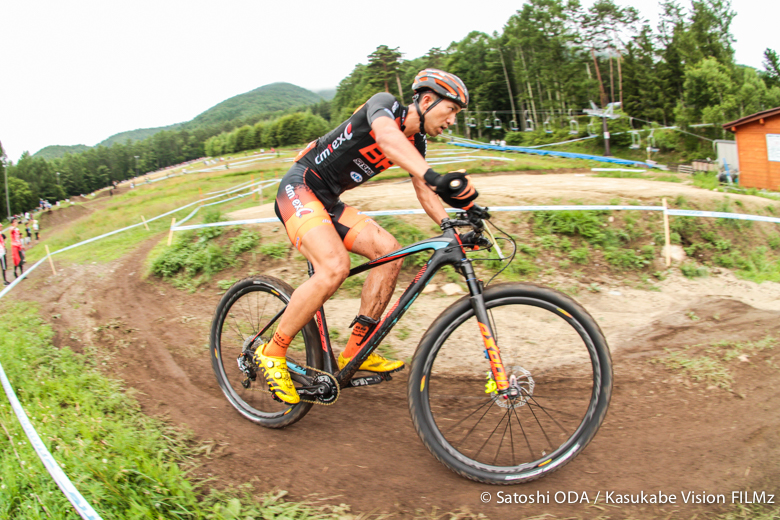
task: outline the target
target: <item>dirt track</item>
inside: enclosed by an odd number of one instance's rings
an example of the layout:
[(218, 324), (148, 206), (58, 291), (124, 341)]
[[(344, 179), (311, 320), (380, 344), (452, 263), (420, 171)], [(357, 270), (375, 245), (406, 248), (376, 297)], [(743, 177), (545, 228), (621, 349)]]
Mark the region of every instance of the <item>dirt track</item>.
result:
[[(557, 473), (528, 485), (504, 489), (476, 484), (459, 478), (435, 461), (415, 435), (407, 410), (404, 375), (380, 386), (345, 391), (338, 403), (330, 408), (315, 407), (303, 420), (285, 431), (267, 430), (245, 421), (230, 407), (217, 386), (208, 359), (208, 327), (219, 296), (215, 293), (184, 294), (163, 283), (140, 280), (143, 260), (155, 241), (149, 241), (133, 254), (107, 266), (71, 266), (55, 278), (39, 270), (29, 283), (42, 303), (44, 315), (61, 315), (54, 321), (57, 345), (96, 345), (105, 355), (105, 370), (135, 388), (145, 410), (191, 428), (200, 440), (214, 442), (212, 458), (205, 460), (200, 472), (225, 484), (253, 483), (258, 491), (288, 490), (294, 499), (326, 498), (333, 503), (347, 503), (357, 512), (396, 512), (408, 517), (418, 510), (454, 511), (464, 509), (496, 519), (548, 513), (558, 517), (611, 515), (640, 517), (667, 516), (677, 509), (705, 515), (720, 510), (713, 506), (629, 506), (601, 509), (583, 504), (536, 506), (482, 504), (480, 493), (506, 491), (526, 494), (587, 491), (592, 502), (597, 492), (638, 493), (703, 491), (726, 494), (743, 489), (776, 492), (780, 481), (780, 378), (775, 351), (737, 365), (734, 394), (712, 387), (683, 385), (672, 373), (647, 361), (667, 348), (729, 340), (758, 340), (769, 334), (780, 335), (780, 285), (752, 284), (725, 274), (694, 282), (674, 275), (662, 283), (660, 294), (616, 286), (607, 291), (577, 299), (598, 318), (612, 348), (615, 365), (615, 384), (611, 408), (601, 431), (581, 456)], [(580, 188), (571, 184), (582, 177), (563, 176), (516, 177), (512, 184), (530, 182), (521, 199), (526, 204), (553, 187), (537, 184), (558, 183), (565, 201), (579, 197), (592, 201), (618, 196), (642, 198), (691, 190), (690, 198), (708, 193), (686, 187), (626, 179), (591, 179)], [(495, 205), (521, 202), (507, 192), (508, 177), (481, 178), (480, 192)], [(327, 307), (330, 323), (345, 330), (357, 307), (357, 301), (341, 301), (341, 313)], [(365, 209), (373, 209), (378, 187), (356, 191), (349, 201)], [(409, 185), (383, 185), (382, 207), (409, 207), (409, 199), (384, 204), (396, 189), (410, 192)], [(416, 304), (417, 308), (441, 309), (450, 299), (426, 294)], [(418, 342), (413, 334), (399, 353), (405, 358)], [(424, 328), (428, 315), (414, 316), (410, 328)], [(694, 321), (685, 316), (692, 311), (699, 319)]]

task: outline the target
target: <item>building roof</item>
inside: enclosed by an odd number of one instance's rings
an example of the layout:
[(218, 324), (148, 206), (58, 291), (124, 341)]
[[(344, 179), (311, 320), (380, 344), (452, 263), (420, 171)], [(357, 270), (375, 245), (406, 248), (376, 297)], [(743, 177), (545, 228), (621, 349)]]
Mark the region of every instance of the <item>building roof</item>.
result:
[(724, 129), (734, 132), (736, 131), (736, 127), (762, 119), (780, 115), (780, 106), (775, 108), (756, 113), (722, 125)]

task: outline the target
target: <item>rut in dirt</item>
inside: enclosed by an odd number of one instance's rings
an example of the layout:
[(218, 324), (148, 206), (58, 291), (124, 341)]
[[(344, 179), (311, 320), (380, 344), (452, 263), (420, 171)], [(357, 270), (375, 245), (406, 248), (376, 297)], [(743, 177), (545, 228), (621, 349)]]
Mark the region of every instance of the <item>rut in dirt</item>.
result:
[[(219, 295), (211, 291), (188, 295), (157, 281), (140, 279), (143, 261), (155, 242), (150, 240), (128, 257), (101, 268), (103, 276), (96, 276), (96, 266), (75, 267), (67, 272), (68, 280), (55, 283), (42, 272), (34, 272), (33, 282), (43, 289), (24, 294), (42, 301), (44, 312), (61, 315), (52, 323), (58, 333), (57, 343), (76, 347), (91, 340), (105, 355), (105, 371), (135, 389), (145, 412), (190, 428), (199, 440), (215, 444), (212, 458), (204, 458), (197, 475), (216, 478), (215, 486), (252, 483), (258, 492), (288, 489), (291, 499), (327, 498), (334, 503), (347, 503), (356, 511), (393, 512), (407, 517), (419, 510), (457, 511), (463, 508), (495, 518), (515, 518), (520, 514), (540, 514), (596, 516), (602, 512), (579, 505), (514, 506), (509, 508), (480, 501), (481, 492), (495, 493), (501, 488), (473, 483), (453, 474), (433, 458), (417, 437), (408, 414), (405, 372), (379, 386), (345, 390), (334, 407), (315, 406), (302, 421), (285, 430), (269, 430), (250, 423), (231, 408), (218, 388), (208, 357), (208, 329)], [(662, 489), (666, 492), (701, 490), (724, 492), (741, 489), (766, 489), (780, 481), (780, 397), (778, 372), (765, 363), (738, 366), (736, 394), (700, 386), (687, 388), (675, 382), (670, 373), (646, 360), (667, 348), (730, 339), (757, 340), (769, 333), (780, 336), (780, 313), (760, 310), (734, 300), (706, 297), (692, 311), (702, 319), (693, 323), (674, 314), (656, 321), (647, 331), (614, 353), (615, 382), (611, 406), (600, 432), (579, 457), (559, 471), (539, 481), (502, 490), (527, 494), (566, 491), (595, 493), (605, 490), (633, 493)], [(635, 516), (648, 517), (661, 512), (631, 510)], [(80, 340), (72, 340), (75, 330), (81, 334)]]

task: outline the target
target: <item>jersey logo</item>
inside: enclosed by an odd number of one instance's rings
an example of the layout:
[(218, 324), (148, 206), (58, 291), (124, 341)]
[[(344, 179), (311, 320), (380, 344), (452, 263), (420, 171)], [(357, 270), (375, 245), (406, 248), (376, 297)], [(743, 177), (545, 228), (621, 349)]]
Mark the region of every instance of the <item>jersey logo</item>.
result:
[(351, 140), (353, 136), (352, 129), (352, 123), (349, 122), (343, 132), (319, 154), (315, 158), (315, 163), (320, 164), (332, 154), (334, 150), (335, 150), (345, 142)]
[(355, 182), (360, 183), (363, 181), (363, 177), (358, 173), (353, 171), (350, 174), (351, 177)]
[(305, 208), (303, 204), (292, 186), (288, 184), (285, 187), (285, 192), (290, 200), (292, 205), (295, 210), (295, 216), (300, 219), (302, 215), (308, 214), (313, 212), (313, 210), (309, 208)]
[(373, 176), (374, 174), (373, 170), (361, 159), (360, 158), (356, 158), (352, 161), (369, 177)]

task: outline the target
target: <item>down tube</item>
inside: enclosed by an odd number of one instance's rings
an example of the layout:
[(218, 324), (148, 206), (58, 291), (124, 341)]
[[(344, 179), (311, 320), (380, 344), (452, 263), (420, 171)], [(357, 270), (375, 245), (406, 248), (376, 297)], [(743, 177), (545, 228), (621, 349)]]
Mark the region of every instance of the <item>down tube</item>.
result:
[(444, 265), (452, 263), (452, 254), (443, 254), (437, 251), (418, 273), (415, 278), (386, 315), (364, 346), (339, 374), (339, 381), (342, 385), (352, 377), (362, 363), (377, 346), (416, 299), (438, 270)]

